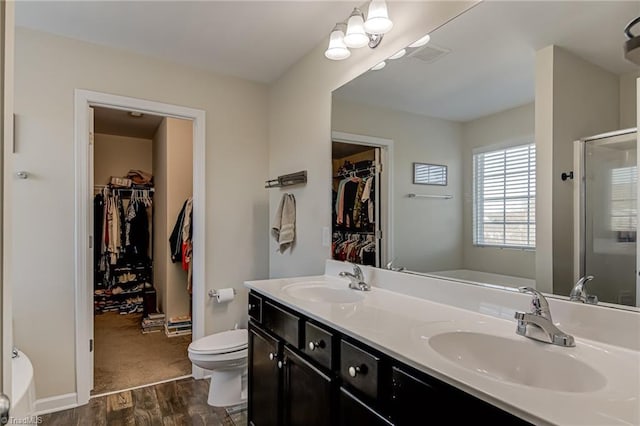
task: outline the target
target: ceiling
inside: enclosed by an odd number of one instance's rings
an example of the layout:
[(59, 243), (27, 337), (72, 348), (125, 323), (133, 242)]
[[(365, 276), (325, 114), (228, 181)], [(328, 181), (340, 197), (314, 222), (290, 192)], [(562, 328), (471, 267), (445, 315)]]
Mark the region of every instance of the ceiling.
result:
[(334, 24), (347, 18), (354, 6), (360, 5), (362, 1), (116, 1), (41, 1), (21, 0), (16, 2), (16, 25), (163, 59), (173, 62), (255, 81), (269, 83), (274, 81), (290, 67), (329, 36)]
[(164, 117), (144, 113), (141, 117), (132, 117), (128, 111), (101, 107), (94, 107), (94, 133), (97, 133), (137, 138), (152, 139), (158, 127), (161, 123)]
[(388, 62), (386, 67), (379, 71), (370, 71), (337, 90), (334, 95), (341, 99), (456, 121), (464, 122), (532, 102), (534, 98), (534, 63), (536, 51), (552, 44), (565, 48), (575, 54), (616, 74), (635, 71), (639, 68), (623, 58), (624, 27), (634, 18), (640, 15), (640, 2), (552, 1), (531, 2), (527, 1), (487, 1), (478, 5), (432, 33), (431, 41), (425, 48), (436, 47), (451, 51), (434, 61), (426, 62), (416, 57), (426, 56), (427, 50), (410, 52), (404, 58)]

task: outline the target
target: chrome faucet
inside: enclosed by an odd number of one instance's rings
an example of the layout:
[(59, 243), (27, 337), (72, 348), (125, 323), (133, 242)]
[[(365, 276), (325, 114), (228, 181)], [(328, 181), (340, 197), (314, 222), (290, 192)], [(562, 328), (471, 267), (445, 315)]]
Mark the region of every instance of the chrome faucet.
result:
[(394, 260), (389, 261), (386, 265), (386, 269), (398, 272), (404, 271), (406, 269), (403, 267), (394, 267), (393, 264)]
[(519, 291), (525, 293), (531, 293), (533, 297), (531, 304), (532, 309), (530, 313), (519, 312), (515, 312), (515, 319), (518, 320), (516, 332), (518, 334), (532, 339), (565, 347), (575, 347), (574, 337), (559, 330), (553, 323), (548, 303), (543, 294), (536, 290), (530, 287), (520, 287)]
[(372, 287), (367, 283), (365, 282), (365, 278), (363, 273), (361, 269), (357, 264), (353, 264), (353, 273), (348, 272), (344, 271), (339, 273), (339, 277), (347, 277), (350, 279), (349, 288), (364, 291), (369, 291)]
[(597, 296), (588, 294), (586, 288), (586, 284), (594, 278), (593, 276), (589, 275), (580, 278), (576, 283), (572, 289), (569, 296), (571, 301), (580, 302), (590, 304), (597, 304), (598, 300)]

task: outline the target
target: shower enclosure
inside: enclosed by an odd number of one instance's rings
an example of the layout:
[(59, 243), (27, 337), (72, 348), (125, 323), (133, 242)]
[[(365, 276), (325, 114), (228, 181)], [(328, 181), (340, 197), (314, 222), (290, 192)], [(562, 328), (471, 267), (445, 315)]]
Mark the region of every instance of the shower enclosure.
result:
[(601, 302), (638, 306), (639, 287), (637, 237), (638, 212), (637, 205), (638, 196), (637, 173), (637, 129), (628, 129), (582, 139), (575, 142), (574, 169), (576, 175), (574, 181), (574, 211), (577, 215), (575, 223), (574, 263), (575, 279), (588, 275), (595, 276), (587, 291), (596, 295)]

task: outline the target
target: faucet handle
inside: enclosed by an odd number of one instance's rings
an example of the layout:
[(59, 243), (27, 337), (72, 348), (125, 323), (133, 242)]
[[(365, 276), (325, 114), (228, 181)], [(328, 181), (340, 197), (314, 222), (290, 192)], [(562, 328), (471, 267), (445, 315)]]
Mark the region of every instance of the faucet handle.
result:
[(531, 287), (519, 287), (519, 291), (523, 293), (527, 293), (532, 294), (533, 297), (531, 303), (531, 313), (545, 317), (551, 320), (551, 315), (548, 303), (546, 299), (542, 293), (535, 289)]
[(364, 279), (364, 275), (362, 270), (358, 265), (354, 263), (353, 266), (353, 272), (357, 279), (361, 281), (365, 280)]

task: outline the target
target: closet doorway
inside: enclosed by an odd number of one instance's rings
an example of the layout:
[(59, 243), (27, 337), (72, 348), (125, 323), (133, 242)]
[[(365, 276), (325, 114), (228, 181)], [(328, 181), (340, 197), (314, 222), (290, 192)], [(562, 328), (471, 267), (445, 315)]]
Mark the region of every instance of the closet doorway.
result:
[(76, 335), (78, 405), (86, 404), (90, 397), (188, 376), (202, 378), (202, 371), (193, 367), (188, 358), (187, 345), (204, 334), (204, 111), (82, 90), (76, 90), (76, 155), (78, 200), (77, 205), (76, 255), (78, 259), (76, 280), (77, 310)]
[(339, 132), (332, 132), (332, 231), (331, 258), (358, 264), (379, 267), (385, 266), (393, 257), (390, 227), (393, 210), (391, 201), (392, 193), (391, 173), (393, 141), (385, 139)]
[(137, 112), (100, 107), (93, 107), (93, 165), (94, 281), (94, 377), (92, 395), (98, 395), (190, 375), (191, 366), (186, 349), (191, 341), (191, 240), (193, 173), (193, 121)]

